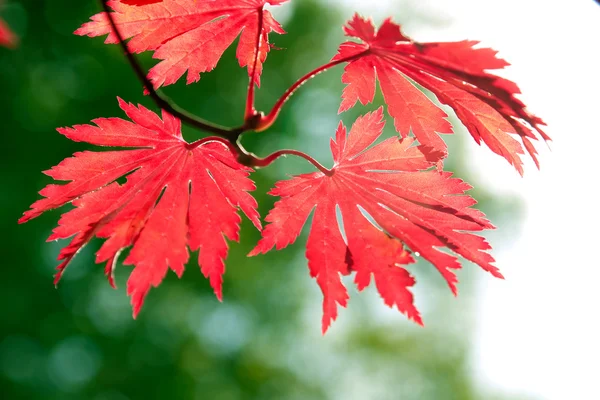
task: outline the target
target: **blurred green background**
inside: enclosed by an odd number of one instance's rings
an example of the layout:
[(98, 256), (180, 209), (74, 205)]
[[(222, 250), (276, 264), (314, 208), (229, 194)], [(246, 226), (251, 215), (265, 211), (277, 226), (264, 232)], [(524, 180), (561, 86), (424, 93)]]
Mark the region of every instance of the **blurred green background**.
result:
[[(359, 296), (350, 279), (346, 279), (352, 300), (325, 337), (320, 334), (321, 293), (309, 276), (303, 254), (306, 234), (293, 247), (263, 257), (245, 258), (260, 236), (247, 220), (242, 227), (242, 243), (232, 243), (225, 279), (223, 304), (218, 303), (192, 258), (182, 281), (170, 274), (160, 288), (152, 290), (138, 319), (134, 322), (124, 288), (130, 266), (117, 268), (118, 291), (110, 288), (92, 255), (99, 244), (96, 240), (80, 253), (56, 290), (51, 282), (57, 253), (65, 243), (44, 242), (61, 214), (53, 211), (19, 227), (15, 221), (38, 196), (36, 192), (52, 180), (39, 173), (86, 146), (64, 139), (54, 128), (89, 122), (93, 117), (125, 117), (117, 105), (116, 96), (154, 108), (117, 47), (104, 45), (103, 40), (78, 37), (71, 33), (99, 9), (96, 1), (39, 0), (23, 1), (6, 0), (0, 14), (22, 39), (18, 50), (0, 49), (0, 104), (3, 138), (0, 209), (4, 269), (0, 287), (0, 398), (57, 400), (200, 399), (522, 399), (518, 394), (495, 394), (479, 383), (472, 359), (473, 328), (477, 310), (473, 288), (476, 278), (492, 279), (469, 263), (459, 273), (461, 294), (456, 300), (431, 266), (423, 262), (409, 268), (417, 276), (416, 301), (424, 316), (425, 329), (408, 322), (404, 316), (385, 307), (372, 287)], [(320, 1), (294, 0), (277, 14), (289, 34), (270, 38), (281, 50), (272, 52), (265, 66), (262, 89), (257, 94), (257, 108), (267, 111), (290, 84), (305, 73), (329, 60), (343, 40), (341, 25), (351, 15)], [(308, 152), (326, 165), (331, 165), (328, 141), (339, 120), (337, 113), (342, 87), (339, 68), (315, 78), (292, 98), (271, 130), (243, 137), (247, 148), (262, 156), (288, 146)], [(181, 82), (165, 91), (188, 111), (223, 125), (238, 126), (242, 121), (247, 81), (246, 71), (239, 68), (231, 47), (213, 73), (203, 75), (200, 83), (188, 87)], [(446, 166), (479, 188), (471, 193), (495, 223), (510, 215), (513, 232), (518, 229), (519, 209), (515, 199), (487, 199), (484, 183), (471, 182), (461, 169), (461, 133), (450, 139), (452, 157)], [(288, 158), (254, 174), (261, 214), (265, 216), (275, 200), (265, 193), (286, 174), (312, 171), (305, 161)], [(356, 116), (381, 104), (380, 97), (376, 104), (341, 115), (348, 126)], [(189, 141), (201, 137), (201, 133), (186, 129), (183, 134)], [(154, 63), (148, 53), (140, 58), (147, 69)], [(491, 233), (492, 243), (498, 248), (501, 236)], [(397, 21), (410, 18), (403, 9), (402, 19), (391, 10)], [(387, 136), (394, 134), (388, 123)]]

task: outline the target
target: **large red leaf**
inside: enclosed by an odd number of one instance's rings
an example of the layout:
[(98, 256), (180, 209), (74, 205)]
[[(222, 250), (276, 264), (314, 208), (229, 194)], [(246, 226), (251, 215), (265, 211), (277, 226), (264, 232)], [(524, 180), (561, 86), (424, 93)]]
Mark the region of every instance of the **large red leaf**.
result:
[(0, 46), (6, 47), (13, 48), (17, 45), (18, 41), (16, 36), (10, 29), (6, 23), (0, 18)]
[[(330, 176), (320, 172), (296, 176), (292, 180), (278, 182), (270, 194), (281, 197), (266, 219), (270, 224), (263, 230), (263, 237), (250, 255), (265, 253), (274, 247), (282, 249), (295, 241), (308, 217), (314, 208), (314, 221), (309, 235), (306, 252), (311, 276), (316, 279), (324, 295), (322, 328), (324, 333), (337, 315), (337, 305), (347, 306), (348, 294), (339, 277), (356, 271), (355, 281), (360, 291), (368, 286), (372, 274), (378, 290), (387, 305), (396, 307), (414, 321), (421, 323), (421, 318), (413, 303), (413, 296), (409, 289), (415, 281), (402, 266), (414, 261), (403, 247), (403, 243), (432, 263), (439, 270), (455, 295), (457, 279), (452, 270), (461, 267), (455, 256), (440, 249), (444, 247), (479, 265), (497, 277), (502, 277), (491, 255), (485, 252), (491, 248), (485, 239), (467, 232), (494, 228), (481, 212), (470, 207), (476, 203), (471, 197), (463, 195), (471, 187), (459, 179), (451, 178), (451, 173), (427, 170), (436, 163), (429, 160), (411, 138), (391, 138), (368, 149), (382, 133), (384, 125), (381, 108), (358, 119), (347, 136), (345, 126), (340, 124), (331, 147), (335, 164)], [(345, 238), (342, 233), (335, 211), (340, 210)], [(374, 225), (369, 218), (373, 219), (379, 227)]]
[(420, 144), (447, 155), (447, 146), (438, 134), (452, 133), (452, 127), (446, 119), (447, 115), (423, 94), (413, 81), (433, 92), (441, 103), (451, 106), (477, 142), (483, 141), (492, 151), (502, 156), (522, 174), (523, 164), (520, 155), (524, 154), (523, 147), (511, 134), (519, 138), (537, 165), (536, 151), (530, 139), (537, 140), (536, 131), (545, 141), (550, 139), (539, 127), (544, 124), (541, 119), (529, 113), (522, 102), (514, 96), (521, 93), (515, 83), (487, 72), (491, 70), (504, 68), (509, 63), (496, 57), (496, 51), (486, 48), (474, 48), (479, 42), (471, 41), (436, 43), (416, 43), (402, 33), (400, 27), (387, 18), (377, 32), (371, 21), (356, 15), (344, 28), (346, 35), (360, 39), (363, 43), (347, 42), (342, 44), (334, 60), (349, 59), (342, 79), (347, 85), (343, 92), (340, 112), (347, 111), (359, 101), (365, 105), (373, 100), (377, 78), (397, 131), (405, 138), (411, 130)]
[[(135, 266), (126, 286), (136, 316), (150, 288), (159, 285), (170, 267), (180, 277), (189, 258), (187, 247), (196, 250), (200, 249), (199, 262), (202, 272), (209, 280), (218, 298), (222, 299), (222, 281), (228, 249), (227, 239), (239, 241), (240, 208), (257, 228), (261, 228), (256, 201), (247, 192), (256, 188), (248, 176), (251, 169), (240, 165), (227, 147), (221, 142), (209, 141), (189, 145), (182, 137), (180, 121), (164, 111), (162, 120), (155, 114), (142, 106), (138, 108), (119, 99), (120, 105), (132, 122), (117, 118), (103, 118), (94, 120), (95, 125), (78, 125), (72, 128), (63, 128), (58, 131), (73, 141), (82, 141), (101, 146), (134, 148), (129, 150), (77, 153), (45, 173), (57, 180), (70, 182), (64, 185), (49, 185), (40, 192), (45, 198), (34, 203), (19, 222), (25, 222), (49, 210), (71, 202), (76, 208), (64, 214), (48, 241), (75, 237), (60, 253), (56, 283), (77, 252), (95, 236), (107, 239), (97, 254), (97, 262), (106, 262), (106, 272), (112, 284), (112, 273), (121, 250), (129, 246), (133, 248), (123, 263)], [(127, 175), (126, 183), (120, 184), (115, 180)]]
[[(132, 38), (128, 43), (128, 48), (133, 52), (154, 51), (154, 58), (163, 60), (150, 70), (148, 77), (156, 88), (174, 83), (187, 72), (187, 84), (198, 81), (201, 73), (210, 71), (214, 68), (224, 52), (241, 33), (236, 55), (241, 67), (248, 67), (248, 72), (251, 77), (256, 62), (254, 80), (259, 86), (262, 66), (271, 48), (268, 38), (269, 32), (286, 33), (268, 10), (263, 9), (265, 4), (278, 5), (288, 0), (165, 0), (156, 4), (130, 5), (114, 0), (108, 3), (114, 11), (112, 15), (121, 34), (126, 39)], [(112, 31), (111, 24), (104, 12), (92, 16), (92, 22), (86, 23), (74, 33), (94, 37), (108, 34), (105, 43), (118, 43), (118, 38)]]

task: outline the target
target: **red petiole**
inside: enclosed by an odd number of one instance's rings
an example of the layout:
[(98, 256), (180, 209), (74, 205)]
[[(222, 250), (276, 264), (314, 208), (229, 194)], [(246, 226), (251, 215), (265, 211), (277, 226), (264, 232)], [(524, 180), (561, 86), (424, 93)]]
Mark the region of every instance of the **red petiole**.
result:
[(266, 116), (262, 116), (260, 121), (255, 130), (259, 132), (267, 129), (272, 126), (278, 117), (284, 105), (298, 89), (308, 81), (318, 75), (340, 64), (354, 60), (362, 56), (367, 52), (366, 52), (349, 57), (330, 62), (313, 70), (305, 75), (297, 81), (285, 92)]

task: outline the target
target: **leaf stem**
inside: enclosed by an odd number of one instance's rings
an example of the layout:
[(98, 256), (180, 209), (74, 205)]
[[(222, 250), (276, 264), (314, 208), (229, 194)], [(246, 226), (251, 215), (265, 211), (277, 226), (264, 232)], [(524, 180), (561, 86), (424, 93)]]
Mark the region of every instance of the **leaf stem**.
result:
[(326, 168), (316, 160), (310, 156), (303, 152), (295, 150), (289, 149), (283, 149), (275, 152), (264, 158), (254, 158), (252, 166), (257, 167), (265, 167), (271, 164), (279, 158), (287, 155), (291, 155), (303, 158), (309, 162), (321, 172), (328, 176), (333, 176), (334, 171)]
[(354, 60), (363, 56), (369, 51), (365, 49), (365, 51), (352, 56), (342, 58), (328, 63), (319, 67), (308, 73), (295, 82), (279, 99), (268, 114), (262, 117), (255, 129), (257, 132), (263, 131), (271, 127), (278, 117), (284, 105), (296, 91), (305, 83), (319, 74), (324, 72), (340, 64)]
[(167, 111), (178, 118), (186, 124), (201, 130), (221, 136), (230, 140), (235, 141), (243, 131), (243, 127), (237, 128), (228, 128), (220, 126), (204, 120), (184, 110), (175, 104), (167, 97), (156, 91), (134, 55), (129, 49), (114, 20), (107, 0), (100, 0), (103, 9), (109, 20), (111, 27), (117, 38), (121, 47), (124, 51), (127, 59), (130, 65), (152, 99), (158, 107)]
[(262, 32), (264, 23), (264, 16), (263, 7), (261, 6), (258, 10), (258, 27), (256, 41), (254, 62), (253, 64), (249, 81), (244, 120), (248, 125), (252, 121), (256, 122), (255, 118), (257, 114), (254, 104), (255, 102), (255, 87), (257, 83), (256, 78), (256, 71), (260, 52)]
[(289, 149), (285, 149), (277, 151), (264, 158), (261, 158), (252, 153), (247, 151), (239, 141), (234, 143), (224, 138), (212, 136), (212, 137), (203, 138), (187, 145), (188, 150), (192, 150), (204, 144), (211, 142), (219, 142), (227, 146), (232, 153), (237, 155), (238, 162), (249, 167), (262, 168), (270, 165), (279, 158), (291, 155), (303, 158), (327, 176), (333, 176), (333, 170), (328, 169), (313, 158), (305, 153), (300, 151)]

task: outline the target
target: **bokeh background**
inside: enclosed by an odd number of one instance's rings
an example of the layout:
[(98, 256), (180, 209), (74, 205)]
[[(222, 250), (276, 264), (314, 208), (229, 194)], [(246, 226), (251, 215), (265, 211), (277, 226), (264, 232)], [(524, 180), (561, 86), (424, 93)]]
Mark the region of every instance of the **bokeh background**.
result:
[[(262, 399), (600, 399), (597, 361), (600, 357), (598, 320), (600, 264), (595, 249), (600, 238), (597, 208), (597, 152), (600, 145), (598, 123), (600, 8), (592, 0), (572, 2), (517, 1), (295, 0), (273, 10), (289, 34), (272, 38), (279, 50), (269, 55), (256, 105), (266, 111), (296, 78), (329, 60), (344, 39), (340, 27), (355, 9), (380, 21), (390, 15), (419, 41), (478, 38), (515, 64), (504, 73), (522, 86), (526, 103), (549, 122), (553, 151), (541, 146), (542, 172), (536, 171), (530, 162), (524, 180), (504, 161), (470, 142), (461, 127), (449, 141), (451, 157), (446, 167), (476, 186), (472, 194), (499, 229), (488, 234), (506, 281), (495, 280), (468, 262), (460, 273), (460, 297), (454, 298), (430, 265), (421, 262), (409, 269), (417, 276), (416, 301), (425, 318), (426, 328), (417, 327), (396, 311), (386, 308), (373, 289), (359, 295), (348, 279), (351, 301), (324, 338), (320, 333), (321, 293), (308, 275), (304, 253), (306, 234), (293, 247), (263, 257), (245, 258), (260, 236), (247, 220), (242, 224), (242, 243), (232, 243), (225, 279), (223, 304), (218, 302), (192, 260), (182, 281), (171, 273), (159, 289), (152, 290), (138, 319), (134, 322), (124, 288), (130, 267), (118, 266), (116, 291), (110, 288), (93, 256), (100, 243), (94, 242), (79, 254), (57, 290), (51, 285), (56, 256), (63, 243), (44, 243), (60, 214), (54, 211), (20, 227), (15, 222), (50, 179), (39, 173), (84, 147), (57, 134), (54, 128), (89, 122), (92, 118), (120, 116), (116, 96), (154, 108), (116, 46), (103, 45), (103, 40), (77, 37), (71, 33), (99, 9), (95, 1), (45, 0), (5, 0), (0, 14), (22, 39), (17, 50), (0, 49), (0, 104), (2, 140), (0, 208), (3, 269), (0, 285), (0, 398), (9, 400)], [(338, 116), (341, 68), (316, 77), (293, 97), (271, 130), (243, 137), (248, 148), (261, 156), (286, 146), (303, 150), (330, 166), (328, 141), (341, 117), (346, 124), (382, 102)], [(239, 125), (243, 114), (247, 74), (237, 66), (233, 48), (227, 51), (215, 72), (203, 75), (200, 83), (186, 87), (182, 82), (165, 91), (185, 108), (205, 118), (229, 126)], [(312, 171), (304, 161), (288, 158), (254, 174), (263, 217), (275, 201), (265, 193), (286, 174)], [(201, 133), (186, 129), (183, 136), (192, 141)], [(153, 62), (148, 54), (139, 58), (148, 69)]]

